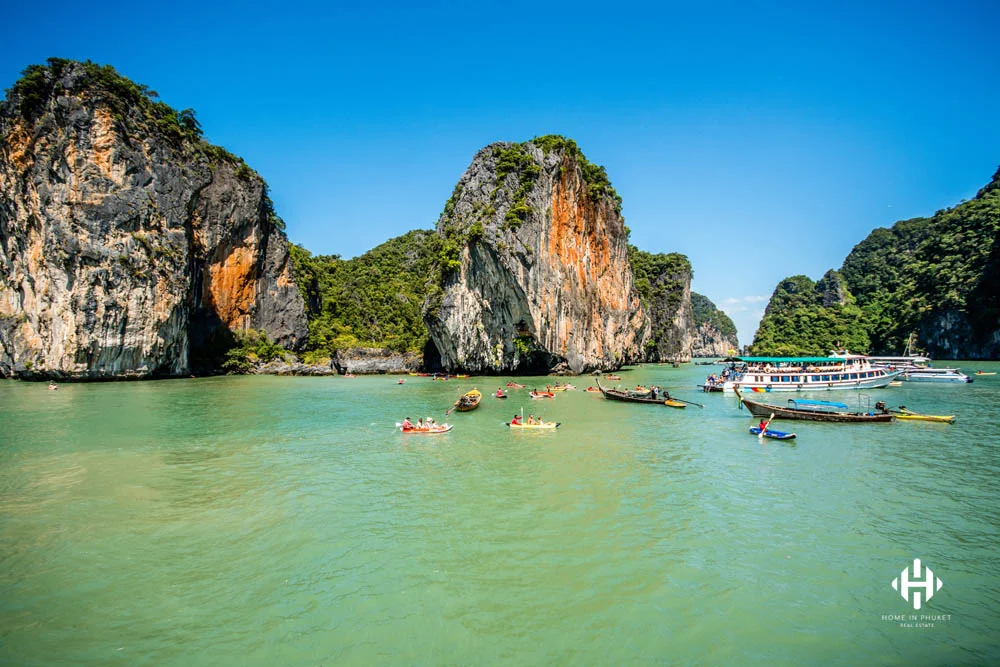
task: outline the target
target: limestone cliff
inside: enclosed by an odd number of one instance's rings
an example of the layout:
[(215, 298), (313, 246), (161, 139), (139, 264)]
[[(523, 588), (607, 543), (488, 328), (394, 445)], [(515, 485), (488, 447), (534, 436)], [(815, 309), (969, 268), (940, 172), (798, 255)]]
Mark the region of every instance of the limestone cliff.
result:
[(155, 93), (120, 76), (110, 67), (52, 59), (47, 66), (30, 66), (0, 106), (0, 373), (7, 376), (94, 379), (180, 375), (211, 361), (211, 347), (231, 331), (258, 329), (285, 346), (296, 348), (307, 336), (303, 303), (293, 279), (286, 240), (262, 179), (239, 159), (201, 140), (201, 131), (190, 109), (179, 113), (155, 99)]
[(650, 362), (686, 362), (691, 360), (695, 325), (693, 315), (690, 286), (692, 275), (691, 263), (685, 255), (677, 253), (649, 253), (629, 245), (629, 258), (637, 290), (650, 320), (651, 334), (644, 347), (644, 360)]
[(723, 357), (734, 353), (739, 350), (736, 327), (730, 318), (709, 299), (701, 294), (691, 293), (691, 299), (693, 310), (693, 320), (695, 327), (693, 339), (692, 357)]
[(603, 168), (590, 164), (571, 140), (547, 135), (522, 144), (495, 143), (479, 151), (459, 181), (436, 226), (442, 244), (437, 287), (428, 298), (424, 318), (444, 369), (477, 372), (537, 371), (576, 372), (615, 368), (640, 359), (649, 324), (632, 281), (627, 252), (627, 234), (620, 212), (620, 203)]

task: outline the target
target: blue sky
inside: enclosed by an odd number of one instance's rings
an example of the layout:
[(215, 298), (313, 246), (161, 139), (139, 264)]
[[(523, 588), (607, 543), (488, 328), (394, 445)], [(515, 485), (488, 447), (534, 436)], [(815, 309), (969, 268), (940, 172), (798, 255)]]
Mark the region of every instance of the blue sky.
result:
[(0, 33), (0, 87), (8, 88), (24, 67), (53, 56), (109, 63), (125, 75), (158, 91), (171, 106), (195, 109), (208, 139), (242, 156), (267, 179), (291, 239), (316, 252), (353, 256), (410, 229), (432, 227), (455, 183), (479, 148), (495, 140), (520, 141), (549, 132), (573, 137), (591, 160), (604, 165), (624, 201), (623, 211), (635, 245), (652, 252), (685, 252), (695, 266), (694, 288), (728, 311), (739, 328), (741, 343), (750, 341), (768, 297), (781, 277), (801, 273), (817, 278), (841, 260), (873, 228), (935, 211), (973, 196), (1000, 164), (999, 2), (903, 3), (613, 3), (367, 4), (276, 4), (248, 2), (224, 4), (47, 4), (44, 12), (25, 2), (6, 7)]

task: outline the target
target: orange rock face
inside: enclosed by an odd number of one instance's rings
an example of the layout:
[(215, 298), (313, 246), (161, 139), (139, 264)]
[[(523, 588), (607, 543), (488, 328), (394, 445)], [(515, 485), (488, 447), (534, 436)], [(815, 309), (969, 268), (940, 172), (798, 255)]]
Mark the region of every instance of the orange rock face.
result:
[(221, 263), (209, 265), (205, 287), (206, 302), (216, 313), (225, 325), (233, 330), (246, 330), (249, 326), (249, 319), (256, 301), (256, 282), (257, 262), (256, 252), (252, 248), (241, 246), (232, 250)]
[[(447, 236), (450, 229), (481, 225), (483, 236), (471, 241), (461, 255), (462, 268), (446, 283), (440, 306), (428, 311), (425, 318), (445, 367), (475, 371), (553, 370), (579, 373), (593, 369), (615, 368), (638, 357), (649, 325), (633, 284), (624, 225), (611, 189), (591, 188), (585, 179), (580, 155), (572, 150), (545, 151), (530, 142), (526, 144), (496, 144), (481, 150), (460, 181), (456, 198), (438, 223), (438, 231)], [(498, 165), (521, 164), (523, 171), (497, 177)], [(513, 209), (531, 208), (519, 224), (512, 224)]]

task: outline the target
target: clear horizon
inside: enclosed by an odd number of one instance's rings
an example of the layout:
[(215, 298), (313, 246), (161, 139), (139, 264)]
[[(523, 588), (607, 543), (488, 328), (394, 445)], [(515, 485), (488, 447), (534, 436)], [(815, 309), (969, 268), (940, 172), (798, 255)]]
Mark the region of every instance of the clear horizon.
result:
[(1000, 101), (998, 4), (969, 2), (955, 4), (847, 3), (808, 7), (722, 3), (703, 10), (684, 5), (571, 5), (572, 9), (516, 3), (502, 7), (380, 5), (364, 8), (315, 4), (276, 9), (262, 4), (215, 6), (174, 3), (169, 9), (114, 3), (99, 13), (58, 2), (43, 24), (27, 5), (8, 8), (0, 51), (0, 87), (9, 88), (24, 68), (54, 56), (110, 64), (125, 76), (154, 88), (171, 107), (195, 109), (207, 139), (241, 156), (265, 178), (291, 240), (316, 253), (352, 257), (410, 230), (432, 228), (452, 189), (478, 149), (495, 141), (525, 141), (547, 133), (572, 137), (592, 162), (604, 165), (622, 200), (633, 243), (647, 252), (684, 252), (695, 267), (692, 289), (707, 296), (735, 320), (743, 345), (750, 342), (767, 300), (780, 279), (800, 273), (815, 279), (834, 267), (873, 229), (956, 205), (987, 183), (1000, 163), (1000, 128), (992, 114)]

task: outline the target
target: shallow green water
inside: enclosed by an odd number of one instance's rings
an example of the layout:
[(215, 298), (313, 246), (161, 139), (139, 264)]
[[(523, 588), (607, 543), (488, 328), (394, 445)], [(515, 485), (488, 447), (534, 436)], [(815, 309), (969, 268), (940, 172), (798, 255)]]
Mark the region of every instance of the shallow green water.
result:
[[(420, 378), (298, 378), (250, 377), (63, 386), (53, 393), (40, 384), (0, 382), (0, 664), (639, 664), (917, 664), (996, 663), (1000, 657), (1000, 374), (964, 386), (910, 385), (871, 393), (873, 399), (922, 411), (960, 415), (957, 424), (832, 425), (785, 422), (775, 426), (799, 434), (793, 444), (759, 440), (745, 432), (752, 421), (732, 397), (693, 390), (708, 368), (648, 366), (625, 374), (623, 383), (656, 382), (705, 408), (675, 409), (615, 404), (577, 390), (540, 403), (516, 391), (503, 403), (486, 395), (479, 410), (447, 417), (456, 429), (443, 436), (403, 436), (392, 425), (405, 416), (439, 418), (464, 389), (496, 390), (498, 378), (435, 382)], [(933, 569), (945, 586), (917, 613), (889, 584), (916, 556)], [(501, 424), (522, 407), (564, 424), (555, 432), (512, 433)], [(903, 628), (882, 615), (951, 614), (930, 628)], [(820, 395), (856, 401), (853, 392)], [(1000, 363), (965, 365), (1000, 371)]]

